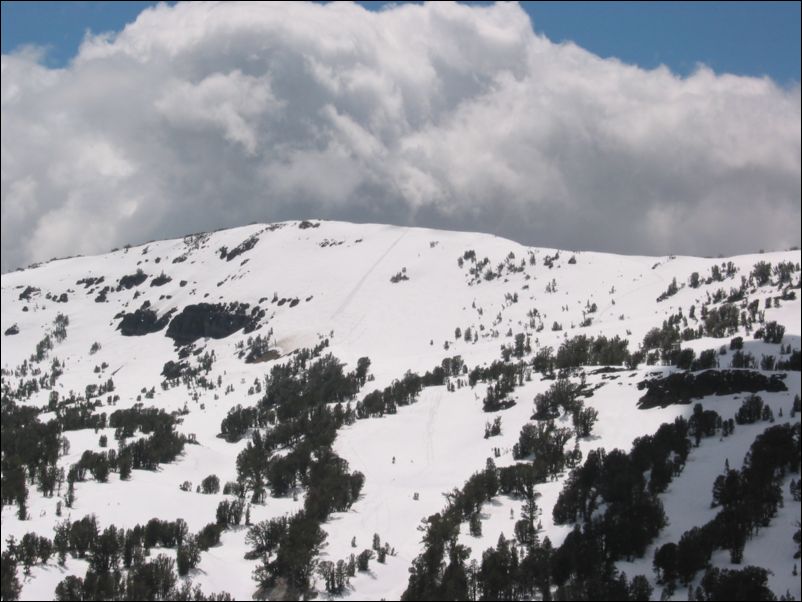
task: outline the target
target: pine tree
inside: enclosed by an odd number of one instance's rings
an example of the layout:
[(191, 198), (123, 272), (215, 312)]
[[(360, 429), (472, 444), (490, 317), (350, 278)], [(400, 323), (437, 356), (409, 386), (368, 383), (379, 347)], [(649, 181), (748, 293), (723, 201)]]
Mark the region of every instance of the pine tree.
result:
[(474, 537), (481, 537), (482, 533), (482, 522), (478, 512), (474, 512), (470, 517), (469, 522), (469, 527), (470, 535)]
[(0, 597), (4, 600), (18, 600), (22, 587), (17, 577), (17, 562), (11, 550), (5, 550), (0, 557)]

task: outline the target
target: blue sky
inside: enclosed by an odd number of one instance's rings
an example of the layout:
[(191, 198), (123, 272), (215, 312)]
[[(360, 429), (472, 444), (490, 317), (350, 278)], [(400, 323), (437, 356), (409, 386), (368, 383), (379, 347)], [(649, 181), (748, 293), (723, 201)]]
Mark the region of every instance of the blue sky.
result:
[[(603, 57), (613, 57), (647, 68), (665, 64), (678, 74), (688, 75), (700, 61), (719, 73), (760, 76), (767, 75), (784, 86), (800, 80), (800, 2), (664, 2), (523, 2), (523, 6), (532, 19), (536, 31), (555, 41), (570, 40)], [(53, 67), (65, 65), (75, 54), (85, 31), (99, 32), (118, 31), (154, 2), (60, 2), (2, 2), (2, 52), (7, 53), (29, 44), (47, 48), (44, 63)], [(380, 9), (384, 2), (364, 2), (370, 9)]]

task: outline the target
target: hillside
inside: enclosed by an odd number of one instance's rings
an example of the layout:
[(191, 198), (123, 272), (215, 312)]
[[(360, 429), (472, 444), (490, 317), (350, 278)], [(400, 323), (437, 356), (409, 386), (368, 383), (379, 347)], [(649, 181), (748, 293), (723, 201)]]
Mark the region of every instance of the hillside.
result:
[[(72, 595), (72, 574), (107, 594), (161, 553), (172, 559), (191, 544), (153, 535), (150, 545), (129, 544), (146, 555), (125, 565), (125, 537), (102, 564), (92, 535), (83, 553), (66, 536), (64, 565), (55, 554), (5, 553), (29, 531), (53, 539), (58, 525), (94, 514), (98, 528), (132, 529), (153, 519), (186, 522), (182, 539), (201, 549), (186, 576), (206, 593), (227, 592), (236, 599), (300, 597), (307, 586), (320, 596), (366, 600), (483, 595), (488, 598), (579, 597), (581, 590), (617, 598), (609, 583), (644, 575), (623, 592), (634, 600), (651, 586), (651, 598), (687, 599), (689, 587), (716, 599), (728, 594), (726, 579), (705, 568), (740, 569), (752, 565), (770, 570), (765, 584), (774, 594), (800, 599), (798, 569), (800, 502), (791, 485), (799, 476), (799, 413), (791, 410), (800, 393), (800, 252), (796, 250), (719, 258), (626, 256), (529, 247), (486, 234), (319, 221), (255, 225), (131, 247), (96, 256), (61, 259), (2, 276), (3, 508), (4, 589), (14, 560), (23, 600)], [(673, 579), (653, 569), (655, 552), (709, 522), (719, 526), (704, 531), (708, 557)], [(612, 459), (578, 491), (560, 495), (598, 448)], [(676, 426), (669, 452), (658, 445), (625, 459), (636, 438), (654, 435), (664, 423)], [(736, 493), (712, 507), (713, 484), (726, 467), (742, 471)], [(374, 546), (374, 557), (345, 584), (335, 564)], [(640, 536), (638, 509), (662, 507), (667, 520)], [(771, 451), (792, 445), (791, 459), (777, 452), (766, 460), (754, 443), (765, 432)], [(595, 557), (575, 542), (593, 540), (593, 529), (605, 531)], [(738, 514), (765, 488), (761, 516)], [(260, 539), (244, 523), (280, 519)], [(609, 568), (607, 576), (582, 574), (585, 563)], [(746, 402), (758, 415), (742, 410), (731, 434), (728, 424)], [(437, 513), (440, 518), (422, 531), (421, 520)], [(479, 485), (475, 472), (496, 483)], [(743, 531), (743, 541), (721, 541)], [(488, 547), (497, 555), (482, 563)]]

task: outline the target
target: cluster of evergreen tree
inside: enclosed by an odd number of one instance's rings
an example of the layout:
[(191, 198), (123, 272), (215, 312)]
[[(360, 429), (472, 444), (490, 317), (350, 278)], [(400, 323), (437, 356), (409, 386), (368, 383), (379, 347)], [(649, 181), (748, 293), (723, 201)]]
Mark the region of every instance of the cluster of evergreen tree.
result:
[[(525, 497), (527, 507), (535, 506), (533, 487), (564, 468), (563, 445), (551, 445), (558, 438), (564, 443), (570, 438), (570, 430), (560, 439), (551, 420), (562, 411), (577, 413), (576, 389), (567, 381), (558, 381), (542, 398), (534, 418), (542, 423), (524, 427), (516, 449), (516, 458), (532, 454), (532, 463), (521, 463), (498, 471), (489, 460), (487, 470), (475, 474), (462, 488), (447, 495), (449, 504), (445, 511), (429, 517), (424, 524), (424, 551), (412, 564), (408, 586), (402, 599), (526, 599), (537, 595), (549, 600), (556, 590), (557, 599), (597, 599), (648, 600), (652, 592), (646, 577), (639, 576), (630, 581), (614, 567), (617, 560), (639, 557), (667, 522), (657, 494), (664, 491), (674, 476), (681, 472), (690, 449), (689, 435), (697, 439), (713, 436), (726, 425), (715, 411), (706, 411), (698, 404), (690, 421), (679, 418), (673, 423), (662, 425), (655, 435), (637, 438), (629, 455), (619, 450), (591, 452), (584, 465), (573, 470), (554, 508), (555, 524), (577, 523), (561, 547), (554, 551), (547, 539), (540, 544), (532, 513), (516, 523), (516, 543), (501, 538), (496, 548), (485, 551), (481, 565), (465, 566), (469, 551), (457, 542), (460, 521), (468, 520), (475, 535), (482, 532), (478, 513), (482, 504), (500, 492)], [(549, 453), (549, 447), (558, 448), (558, 453)], [(517, 545), (524, 546), (520, 556)]]
[(7, 550), (3, 555), (3, 599), (16, 599), (14, 583), (17, 563), (21, 564), (26, 575), (34, 564), (45, 563), (55, 555), (60, 566), (64, 566), (68, 555), (87, 560), (89, 565), (84, 578), (69, 576), (56, 586), (56, 600), (161, 600), (166, 599), (189, 600), (230, 600), (229, 594), (220, 594), (207, 597), (187, 580), (179, 589), (175, 572), (176, 562), (162, 555), (150, 562), (146, 560), (152, 548), (177, 548), (178, 575), (186, 575), (200, 560), (199, 536), (189, 534), (186, 522), (181, 519), (166, 521), (154, 518), (146, 524), (123, 529), (110, 525), (101, 531), (93, 514), (76, 521), (64, 520), (56, 526), (53, 540), (29, 532), (17, 543), (12, 536), (7, 543)]
[[(325, 590), (330, 594), (339, 596), (343, 594), (350, 582), (350, 578), (355, 576), (357, 568), (357, 563), (355, 555), (351, 554), (348, 561), (339, 560), (335, 563), (331, 561), (323, 561), (319, 562), (317, 570), (323, 581)], [(359, 556), (364, 558), (363, 554), (371, 550), (365, 550)]]
[(72, 403), (65, 401), (57, 402), (58, 396), (57, 394), (51, 397), (55, 402), (52, 409), (56, 414), (56, 419), (60, 425), (63, 431), (68, 431), (86, 429), (92, 429), (96, 430), (106, 428), (107, 424), (107, 416), (105, 412), (96, 412), (95, 410), (103, 405), (97, 400), (93, 402), (85, 401), (84, 402), (78, 401)]
[(116, 439), (132, 437), (138, 431), (147, 434), (166, 429), (175, 425), (176, 419), (173, 415), (166, 413), (162, 408), (146, 408), (141, 403), (137, 403), (133, 407), (114, 411), (109, 418), (109, 427), (116, 429), (115, 434)]
[(185, 435), (177, 433), (172, 426), (157, 429), (148, 437), (139, 439), (129, 444), (120, 444), (117, 460), (121, 478), (125, 479), (130, 472), (122, 468), (128, 465), (130, 458), (130, 467), (134, 469), (156, 470), (159, 464), (172, 462), (175, 458), (183, 452), (183, 447), (189, 440)]
[[(514, 341), (513, 345), (502, 345), (501, 348), (502, 358), (505, 362), (509, 361), (512, 357), (519, 359), (523, 358), (523, 356), (532, 352), (530, 336), (524, 333), (517, 333), (514, 337)], [(516, 301), (517, 299), (517, 292), (516, 294)]]
[(28, 483), (36, 484), (45, 495), (53, 495), (58, 473), (57, 461), (64, 449), (62, 442), (61, 429), (57, 421), (53, 419), (43, 424), (38, 418), (40, 411), (36, 408), (28, 406), (19, 406), (10, 398), (4, 394), (1, 401), (0, 446), (2, 457), (0, 464), (0, 499), (3, 505), (17, 504), (19, 518), (24, 521), (27, 517)]
[[(740, 470), (726, 468), (724, 474), (718, 476), (713, 484), (712, 507), (722, 507), (714, 519), (700, 527), (695, 527), (685, 532), (677, 543), (667, 543), (656, 550), (653, 563), (660, 582), (672, 590), (678, 581), (685, 585), (689, 584), (697, 572), (708, 567), (712, 553), (717, 549), (728, 550), (732, 562), (737, 564), (741, 562), (746, 541), (769, 524), (782, 500), (781, 484), (787, 471), (798, 473), (800, 464), (800, 423), (792, 425), (787, 424), (772, 426), (756, 437)], [(709, 591), (706, 595), (715, 590), (714, 581), (710, 581)], [(697, 598), (702, 599), (729, 599), (725, 598)], [(716, 575), (716, 579), (727, 575)]]
[[(673, 278), (666, 291), (664, 291), (661, 295), (657, 297), (656, 301), (661, 302), (676, 294), (679, 289), (676, 278)], [(692, 274), (691, 279), (691, 285), (693, 286), (694, 279)], [(698, 284), (698, 273), (693, 273), (696, 274), (696, 281)]]
[[(674, 423), (662, 425), (655, 435), (637, 438), (629, 455), (616, 449), (608, 454), (601, 450), (592, 451), (584, 465), (573, 470), (553, 511), (556, 524), (577, 523), (560, 548), (554, 549), (548, 539), (540, 540), (535, 485), (549, 478), (536, 459), (499, 469), (489, 459), (485, 470), (474, 474), (461, 489), (447, 494), (448, 505), (444, 511), (428, 517), (422, 525), (424, 550), (413, 562), (403, 600), (443, 599), (447, 600), (544, 599), (649, 600), (652, 592), (646, 577), (638, 576), (630, 580), (616, 569), (615, 560), (640, 556), (666, 522), (662, 506), (656, 497), (682, 468), (690, 450), (688, 422), (679, 417)], [(478, 514), (483, 504), (499, 493), (521, 497), (524, 501), (521, 517), (515, 524), (515, 540), (500, 538), (497, 546), (484, 551), (481, 563), (466, 564), (470, 551), (458, 542), (459, 524), (468, 520), (473, 534), (481, 534), (481, 523)]]
[(190, 389), (197, 388), (211, 390), (222, 385), (222, 380), (219, 374), (216, 382), (208, 376), (217, 358), (214, 350), (206, 351), (202, 354), (194, 353), (195, 365), (190, 364), (188, 359), (193, 351), (193, 345), (181, 347), (178, 353), (179, 361), (168, 360), (163, 366), (161, 375), (165, 377), (160, 386), (164, 391), (182, 384)]
[(774, 416), (770, 406), (764, 403), (761, 397), (755, 394), (751, 394), (745, 398), (735, 415), (735, 422), (740, 425), (748, 424), (752, 424), (761, 420), (765, 421), (774, 422)]
[(742, 569), (735, 570), (712, 567), (707, 569), (699, 585), (694, 592), (693, 600), (700, 601), (720, 602), (729, 601), (769, 601), (778, 599), (767, 586), (769, 572), (764, 568), (752, 566), (747, 566)]
[[(662, 506), (656, 495), (664, 490), (673, 477), (681, 471), (690, 449), (688, 438), (689, 425), (684, 419), (678, 418), (674, 423), (662, 425), (655, 435), (636, 439), (629, 454), (615, 449), (607, 453), (602, 448), (590, 452), (583, 466), (575, 468), (569, 476), (553, 509), (555, 524), (561, 524), (582, 521), (582, 529), (577, 525), (572, 533), (580, 540), (601, 538), (600, 548), (604, 550), (605, 561), (614, 561), (623, 558), (631, 559), (642, 555), (646, 547), (664, 526), (666, 521)], [(603, 515), (595, 511), (604, 507)]]
[(355, 372), (345, 373), (342, 365), (333, 355), (329, 354), (306, 366), (308, 359), (300, 355), (290, 362), (276, 365), (272, 368), (269, 376), (266, 380), (265, 393), (260, 402), (261, 406), (275, 410), (278, 420), (282, 422), (294, 419), (315, 407), (329, 403), (340, 402), (353, 399), (359, 388), (360, 380)]
[[(762, 323), (765, 315), (759, 311), (759, 299), (746, 302), (747, 284), (745, 280), (737, 294), (727, 296), (727, 302), (715, 307), (710, 306), (722, 300), (723, 295), (708, 296), (708, 301), (701, 306), (700, 317), (696, 317), (696, 306), (691, 306), (689, 317), (684, 316), (681, 309), (664, 321), (660, 328), (654, 328), (647, 332), (642, 342), (641, 351), (632, 355), (636, 365), (641, 359), (640, 352), (649, 360), (650, 365), (658, 359), (665, 364), (677, 364), (684, 359), (688, 366), (683, 369), (689, 369), (691, 360), (684, 358), (678, 358), (680, 342), (696, 339), (704, 336), (719, 338), (733, 335), (742, 327), (751, 330), (756, 322)], [(755, 334), (755, 338), (765, 338), (769, 342), (781, 343), (784, 328), (775, 322), (758, 329)], [(689, 318), (698, 322), (696, 327), (689, 326)]]
[[(555, 508), (555, 520), (558, 524), (580, 521), (560, 548), (553, 549), (547, 537), (541, 543), (538, 533), (535, 485), (549, 477), (534, 461), (496, 470), (491, 460), (485, 470), (472, 476), (461, 490), (456, 490), (447, 496), (449, 504), (443, 512), (430, 516), (424, 523), (424, 551), (413, 563), (403, 600), (444, 599), (466, 599), (477, 600), (542, 598), (573, 599), (648, 600), (653, 592), (645, 577), (638, 576), (630, 581), (615, 568), (615, 560), (640, 556), (665, 523), (665, 516), (656, 494), (662, 491), (684, 464), (690, 448), (688, 423), (679, 417), (673, 424), (664, 424), (655, 435), (636, 440), (630, 453), (593, 451), (583, 466), (572, 471)], [(502, 535), (496, 547), (484, 551), (481, 564), (465, 565), (470, 551), (457, 542), (460, 521), (470, 520), (472, 532), (481, 531), (478, 515), (481, 505), (499, 493), (519, 496), (525, 500), (521, 518), (515, 525), (516, 540), (507, 541)], [(601, 515), (595, 510), (605, 508)]]
[(539, 394), (535, 397), (535, 412), (531, 419), (543, 421), (556, 419), (563, 413), (571, 415), (575, 433), (578, 438), (590, 436), (592, 429), (598, 418), (598, 413), (594, 408), (584, 407), (584, 402), (581, 398), (583, 384), (573, 384), (566, 378), (558, 378), (546, 392)]
[[(253, 502), (262, 502), (268, 489), (275, 496), (288, 495), (300, 486), (306, 490), (303, 510), (292, 516), (267, 521), (254, 526), (247, 536), (252, 548), (247, 557), (262, 559), (255, 576), (263, 592), (279, 586), (298, 596), (305, 595), (315, 568), (317, 551), (325, 536), (319, 526), (331, 513), (347, 510), (359, 496), (365, 478), (360, 472), (349, 472), (348, 463), (331, 450), (337, 429), (358, 419), (395, 412), (397, 407), (413, 403), (424, 386), (442, 386), (448, 378), (462, 374), (466, 370), (460, 356), (445, 358), (440, 365), (422, 375), (410, 372), (384, 389), (367, 395), (352, 408), (350, 403), (358, 389), (368, 381), (369, 358), (360, 358), (354, 372), (344, 373), (342, 364), (329, 355), (310, 363), (310, 354), (302, 353), (288, 364), (273, 368), (255, 415), (238, 408), (226, 417), (225, 431), (236, 433), (248, 428), (261, 426), (261, 416), (270, 427), (264, 433), (258, 428), (252, 432), (251, 440), (237, 458), (238, 481), (242, 486), (242, 493), (251, 492)], [(324, 580), (335, 592), (349, 575), (348, 565), (336, 564), (325, 570)], [(277, 456), (274, 451), (283, 447), (287, 452)]]
[(535, 414), (531, 417), (536, 420), (545, 420), (558, 418), (562, 412), (568, 413), (572, 413), (577, 409), (577, 405), (581, 402), (577, 394), (579, 388), (566, 378), (559, 378), (552, 384), (548, 390), (537, 395), (534, 400), (535, 406)]
[[(555, 550), (547, 537), (541, 542), (538, 533), (536, 494), (533, 487), (544, 478), (531, 463), (521, 463), (498, 470), (489, 459), (486, 470), (473, 475), (462, 488), (447, 495), (448, 505), (444, 511), (428, 517), (422, 524), (424, 550), (413, 562), (407, 587), (401, 600), (471, 600), (580, 599), (649, 600), (651, 589), (645, 577), (639, 576), (630, 581), (618, 571), (606, 550), (608, 525), (591, 523), (583, 530), (578, 527), (567, 537), (564, 545)], [(481, 563), (466, 564), (471, 550), (458, 543), (460, 521), (469, 520), (475, 533), (480, 506), (499, 493), (520, 496), (524, 501), (521, 517), (515, 524), (516, 540), (508, 540), (501, 536), (496, 548), (490, 548), (483, 553)]]
[[(457, 259), (458, 267), (463, 268), (466, 261), (470, 261), (474, 265), (468, 266), (468, 274), (472, 277), (468, 280), (469, 285), (481, 283), (482, 280), (490, 281), (497, 278), (501, 278), (504, 274), (506, 269), (507, 275), (523, 272), (527, 264), (527, 259), (523, 258), (517, 263), (514, 252), (510, 252), (507, 256), (504, 261), (499, 263), (494, 270), (490, 264), (490, 260), (487, 256), (480, 260), (477, 260), (474, 250), (467, 250)], [(530, 252), (528, 261), (530, 266), (536, 264), (535, 255)], [(552, 263), (548, 263), (549, 267), (552, 267)], [(559, 257), (558, 253), (555, 258)]]
[(755, 393), (760, 391), (775, 392), (788, 391), (781, 374), (768, 377), (758, 372), (743, 370), (707, 370), (697, 374), (686, 372), (675, 372), (664, 377), (638, 382), (638, 389), (647, 391), (639, 399), (638, 408), (647, 409), (659, 406), (664, 407), (673, 404), (688, 404), (692, 399), (715, 395), (725, 395), (743, 393)]
[(228, 593), (224, 592), (206, 595), (198, 585), (194, 585), (190, 580), (185, 580), (180, 583), (175, 569), (176, 561), (163, 554), (159, 554), (155, 559), (134, 565), (126, 571), (116, 570), (101, 574), (95, 573), (92, 569), (88, 569), (84, 577), (68, 576), (56, 586), (55, 599), (60, 601), (77, 600), (183, 600), (206, 601), (228, 601), (233, 599)]
[(254, 574), (263, 595), (278, 587), (284, 588), (289, 597), (307, 592), (316, 566), (315, 559), (327, 535), (320, 527), (319, 522), (307, 516), (303, 510), (290, 517), (283, 517), (262, 522), (255, 526), (248, 532), (247, 541), (253, 546), (246, 558), (260, 558), (261, 562)]
[[(456, 377), (468, 371), (460, 355), (443, 358), (440, 365), (428, 370), (422, 376), (408, 370), (401, 379), (395, 380), (387, 387), (381, 391), (377, 390), (368, 394), (355, 404), (355, 417), (360, 419), (388, 414), (395, 414), (399, 406), (404, 406), (414, 403), (423, 388), (433, 386), (441, 386), (448, 383), (448, 379)], [(364, 375), (360, 384), (364, 384), (365, 380)]]
[(733, 419), (724, 420), (718, 413), (712, 410), (704, 410), (701, 402), (694, 405), (693, 413), (688, 422), (690, 435), (694, 438), (695, 444), (698, 447), (702, 438), (711, 437), (715, 436), (717, 432), (721, 431), (722, 438), (731, 435), (734, 431), (734, 423)]
[(492, 423), (486, 421), (484, 432), (484, 438), (486, 439), (492, 437), (497, 436), (501, 434), (501, 417), (497, 416)]
[(785, 326), (779, 324), (775, 321), (769, 321), (761, 328), (755, 332), (755, 338), (762, 339), (767, 343), (776, 344), (781, 344), (785, 333)]
[(731, 368), (738, 369), (754, 369), (758, 366), (754, 356), (750, 353), (739, 350), (732, 355), (731, 362)]
[(223, 437), (229, 442), (235, 442), (240, 440), (250, 428), (258, 426), (259, 409), (256, 407), (245, 407), (238, 404), (229, 410), (225, 418), (222, 420), (220, 429)]
[[(114, 411), (109, 420), (109, 425), (115, 429), (115, 437), (119, 439), (118, 448), (100, 452), (85, 450), (78, 462), (70, 466), (67, 475), (67, 489), (65, 500), (67, 507), (72, 507), (75, 500), (74, 484), (85, 480), (88, 472), (97, 482), (106, 482), (110, 472), (117, 472), (122, 480), (130, 479), (132, 469), (156, 470), (159, 464), (173, 461), (183, 450), (184, 445), (188, 440), (186, 436), (175, 431), (176, 419), (162, 410), (153, 408), (143, 408), (140, 403), (130, 409)], [(125, 443), (125, 438), (133, 435), (138, 429), (151, 434), (130, 443)], [(51, 496), (53, 482), (52, 478), (49, 482)], [(57, 483), (60, 488), (60, 479)]]
[[(417, 373), (407, 372), (400, 380), (396, 380), (383, 390), (377, 390), (368, 394), (361, 400), (357, 402), (355, 410), (357, 418), (365, 418), (396, 413), (397, 407), (408, 405), (414, 402), (424, 386), (424, 380)], [(445, 380), (445, 374), (441, 371), (427, 379), (428, 383), (442, 385)]]
[(739, 308), (735, 305), (730, 303), (726, 303), (720, 306), (707, 309), (706, 304), (702, 309), (702, 316), (705, 335), (716, 338), (722, 338), (727, 336), (731, 336), (737, 332), (740, 321), (740, 313)]
[(229, 261), (250, 250), (258, 243), (259, 239), (258, 234), (253, 234), (238, 245), (230, 250), (225, 246), (221, 247), (218, 251), (220, 258)]
[[(728, 294), (724, 289), (719, 289), (712, 294), (707, 293), (707, 302), (701, 307), (701, 322), (697, 328), (688, 328), (688, 320), (679, 313), (680, 320), (670, 320), (663, 324), (663, 328), (650, 332), (644, 340), (643, 348), (647, 350), (656, 348), (662, 351), (664, 363), (670, 363), (666, 357), (671, 348), (672, 339), (690, 340), (704, 336), (720, 338), (736, 332), (741, 325), (749, 331), (755, 322), (763, 322), (763, 314), (759, 311), (759, 299), (747, 302), (748, 293), (756, 291), (754, 287), (774, 285), (784, 290), (782, 298), (791, 297), (790, 288), (794, 286), (792, 275), (799, 270), (799, 265), (788, 262), (782, 262), (773, 268), (770, 262), (761, 261), (754, 265), (748, 278), (742, 276), (740, 287), (732, 288)], [(733, 278), (738, 269), (730, 262), (721, 266), (713, 265), (710, 277), (705, 280), (706, 284), (723, 281), (725, 277)], [(679, 290), (675, 279), (658, 299), (660, 301), (667, 299)], [(689, 285), (696, 289), (702, 282), (697, 271), (689, 277)], [(678, 326), (681, 321), (686, 328), (680, 333)], [(782, 335), (778, 338), (771, 335), (770, 340), (780, 342)], [(690, 318), (695, 319), (694, 307), (691, 307)], [(766, 307), (771, 307), (771, 298), (766, 298)], [(724, 302), (720, 307), (710, 307), (710, 305)], [(660, 344), (654, 345), (658, 337)], [(761, 334), (755, 338), (763, 338)]]
[(472, 388), (478, 381), (489, 382), (483, 404), (483, 409), (487, 412), (494, 412), (511, 407), (515, 402), (508, 397), (515, 387), (521, 385), (528, 374), (526, 363), (521, 361), (514, 364), (497, 359), (488, 366), (475, 366), (468, 375), (468, 383)]
[[(644, 337), (641, 346), (641, 351), (648, 359), (648, 363), (655, 363), (657, 357), (664, 363), (669, 363), (673, 353), (678, 349), (682, 338), (677, 322), (682, 317), (677, 316), (678, 320), (674, 320), (672, 315), (668, 320), (664, 320), (661, 328), (653, 328), (648, 331)], [(640, 355), (637, 359), (641, 359)]]
[(237, 526), (241, 523), (246, 512), (245, 502), (241, 499), (236, 499), (232, 500), (222, 500), (218, 505), (216, 512), (216, 524), (224, 529), (233, 526)]
[(522, 459), (531, 457), (537, 472), (544, 481), (546, 477), (554, 478), (563, 471), (566, 465), (567, 459), (563, 449), (574, 433), (570, 429), (556, 426), (553, 420), (541, 420), (534, 424), (528, 423), (523, 426), (518, 441), (513, 448), (513, 455), (515, 459)]
[[(3, 385), (3, 395), (18, 401), (25, 401), (42, 390), (53, 390), (57, 380), (63, 373), (63, 363), (56, 356), (51, 360), (50, 371), (44, 371), (33, 363), (34, 358), (25, 361), (13, 371), (2, 367)], [(15, 385), (7, 382), (6, 378), (13, 376), (18, 378)]]
[[(248, 557), (262, 560), (254, 576), (264, 592), (280, 587), (299, 597), (307, 593), (316, 565), (317, 553), (326, 535), (319, 526), (333, 512), (346, 511), (359, 496), (364, 480), (362, 473), (349, 471), (348, 463), (331, 450), (338, 428), (357, 419), (350, 402), (367, 379), (369, 359), (361, 358), (354, 372), (345, 373), (342, 364), (329, 354), (313, 361), (313, 352), (305, 350), (286, 364), (273, 367), (266, 383), (265, 392), (254, 414), (238, 409), (228, 415), (221, 430), (228, 434), (254, 427), (250, 440), (236, 460), (240, 495), (250, 492), (252, 502), (263, 502), (268, 490), (275, 496), (290, 495), (300, 486), (306, 490), (303, 510), (294, 515), (260, 523), (249, 530), (248, 541), (253, 547)], [(236, 501), (232, 513), (232, 504), (218, 509), (218, 523), (225, 525), (236, 523), (238, 506)], [(419, 390), (421, 378), (417, 377), (415, 386)], [(274, 454), (277, 449), (284, 449), (286, 453)]]
[(569, 370), (588, 365), (600, 365), (607, 366), (629, 364), (630, 354), (628, 350), (628, 341), (617, 336), (610, 338), (603, 336), (594, 337), (582, 335), (577, 336), (564, 340), (554, 355), (552, 347), (545, 347), (539, 350), (532, 362), (535, 371), (545, 374), (552, 374), (555, 369), (562, 370)]
[(770, 283), (772, 272), (772, 267), (770, 262), (760, 261), (753, 265), (749, 278), (757, 287), (768, 285)]
[(802, 356), (799, 349), (795, 349), (790, 352), (788, 359), (779, 359), (775, 364), (775, 370), (792, 371), (802, 371)]
[(469, 372), (468, 379), (469, 386), (473, 387), (479, 381), (485, 382), (503, 380), (513, 382), (519, 381), (523, 379), (526, 366), (524, 362), (519, 362), (512, 364), (503, 361), (497, 360), (486, 366), (476, 366)]

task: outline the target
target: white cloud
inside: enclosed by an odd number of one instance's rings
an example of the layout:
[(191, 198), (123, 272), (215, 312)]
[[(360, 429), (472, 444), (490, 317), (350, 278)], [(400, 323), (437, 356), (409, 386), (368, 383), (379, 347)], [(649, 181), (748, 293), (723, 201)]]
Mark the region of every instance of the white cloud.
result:
[(231, 142), (240, 143), (249, 154), (256, 152), (257, 140), (256, 122), (261, 115), (281, 111), (281, 104), (272, 98), (268, 81), (264, 78), (245, 76), (238, 69), (227, 74), (214, 73), (196, 84), (179, 80), (165, 86), (165, 92), (155, 103), (156, 110), (168, 121), (167, 127), (198, 129), (209, 127), (221, 130), (225, 138)]
[(66, 69), (48, 70), (34, 52), (2, 56), (2, 270), (54, 256), (101, 251), (120, 244), (251, 222), (309, 217), (424, 225), (491, 232), (537, 245), (643, 253), (727, 253), (800, 244), (800, 88), (784, 89), (765, 79), (718, 75), (703, 67), (684, 79), (663, 68), (649, 71), (596, 56), (572, 44), (555, 44), (533, 32), (527, 15), (515, 4), (474, 7), (442, 3), (397, 6), (373, 13), (353, 4), (227, 3), (161, 5), (145, 11), (118, 35), (87, 36), (76, 59)]

